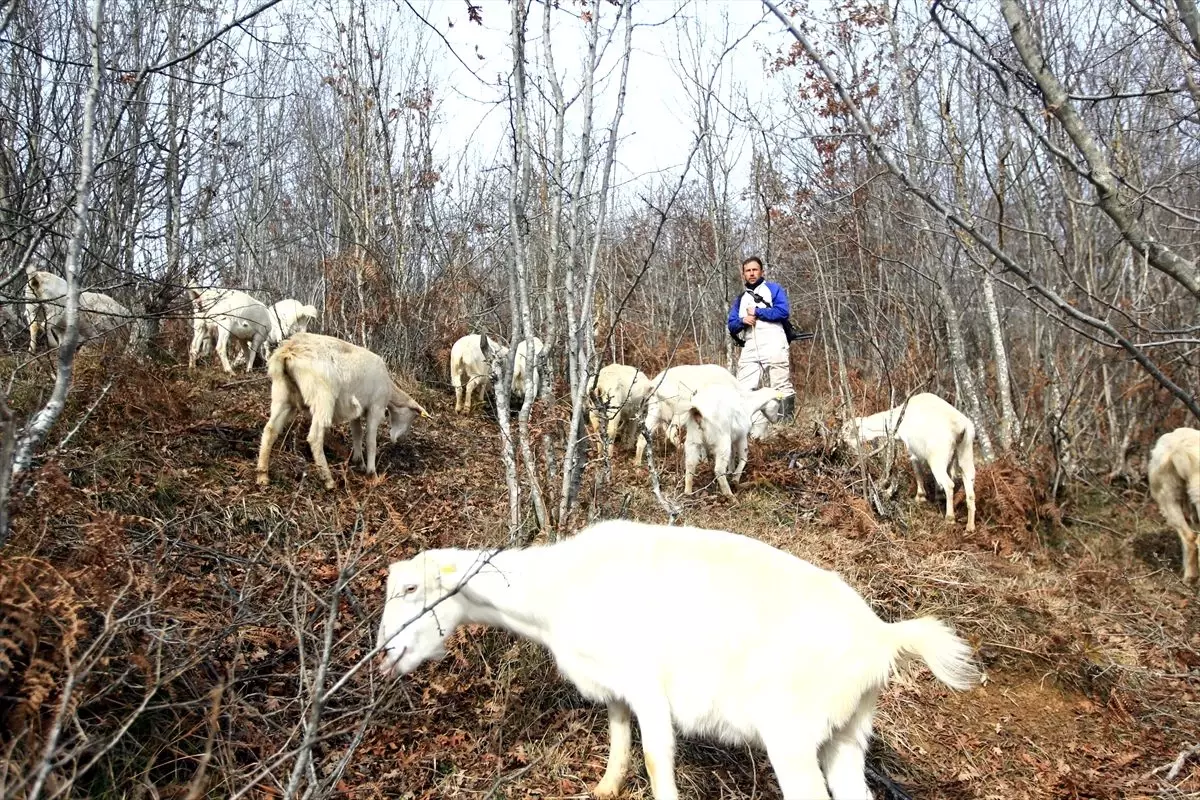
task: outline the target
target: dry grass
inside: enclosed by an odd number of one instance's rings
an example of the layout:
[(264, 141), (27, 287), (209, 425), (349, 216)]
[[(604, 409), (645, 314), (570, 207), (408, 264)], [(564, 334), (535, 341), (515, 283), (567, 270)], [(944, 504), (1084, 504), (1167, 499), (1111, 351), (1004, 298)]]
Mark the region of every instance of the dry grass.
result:
[[(269, 399), (266, 381), (203, 370), (193, 379), (179, 365), (128, 367), (70, 445), (40, 464), (14, 504), (14, 533), (0, 559), (0, 743), (7, 751), (3, 796), (20, 796), (73, 674), (68, 715), (73, 721), (52, 779), (71, 796), (112, 796), (153, 788), (159, 797), (227, 796), (257, 779), (254, 797), (281, 795), (292, 767), (288, 758), (262, 773), (303, 734), (327, 630), (331, 632), (329, 684), (347, 672), (373, 643), (386, 563), (425, 547), (494, 545), (503, 539), (506, 508), (494, 424), (485, 417), (457, 417), (449, 393), (416, 386), (415, 395), (436, 417), (399, 444), (381, 444), (379, 479), (348, 471), (346, 430), (326, 439), (340, 488), (327, 494), (309, 476), (304, 421), (279, 444), (268, 490), (253, 487), (253, 462)], [(1078, 495), (1066, 510), (1042, 497), (1037, 470), (1009, 462), (985, 466), (978, 471), (979, 530), (964, 534), (961, 495), (956, 525), (942, 520), (937, 499), (919, 505), (903, 483), (881, 517), (865, 498), (858, 466), (840, 461), (808, 425), (797, 426), (752, 447), (749, 472), (734, 502), (722, 501), (711, 484), (682, 499), (682, 454), (660, 450), (665, 486), (684, 509), (681, 522), (747, 532), (845, 575), (887, 620), (926, 612), (946, 617), (976, 645), (988, 683), (967, 695), (945, 691), (923, 668), (904, 670), (881, 700), (872, 763), (919, 798), (1200, 797), (1200, 766), (1192, 759), (1169, 784), (1163, 771), (1200, 731), (1200, 629), (1196, 598), (1179, 581), (1178, 545), (1140, 489)], [(454, 637), (449, 657), (396, 684), (382, 685), (369, 670), (358, 671), (328, 700), (310, 776), (321, 796), (364, 798), (582, 797), (602, 773), (608, 738), (604, 716), (559, 679), (544, 652), (497, 631), (465, 630)], [(690, 798), (778, 798), (764, 753), (686, 741), (677, 759), (681, 791)], [(663, 519), (644, 475), (625, 454), (614, 467), (614, 481), (587, 497), (595, 515)], [(68, 417), (87, 408), (105, 381), (100, 366), (84, 357)], [(640, 760), (625, 796), (650, 797)], [(553, 411), (535, 418), (536, 430), (551, 429), (561, 416)], [(29, 408), (38, 390), (22, 385), (12, 396)]]

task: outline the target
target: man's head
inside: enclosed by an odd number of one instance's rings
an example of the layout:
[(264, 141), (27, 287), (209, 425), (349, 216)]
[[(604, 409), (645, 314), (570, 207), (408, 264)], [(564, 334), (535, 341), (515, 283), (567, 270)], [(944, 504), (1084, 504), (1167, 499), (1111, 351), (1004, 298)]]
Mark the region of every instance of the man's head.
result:
[(741, 266), (742, 276), (744, 280), (747, 284), (752, 284), (758, 281), (763, 275), (763, 267), (761, 259), (756, 256), (750, 256), (743, 261)]

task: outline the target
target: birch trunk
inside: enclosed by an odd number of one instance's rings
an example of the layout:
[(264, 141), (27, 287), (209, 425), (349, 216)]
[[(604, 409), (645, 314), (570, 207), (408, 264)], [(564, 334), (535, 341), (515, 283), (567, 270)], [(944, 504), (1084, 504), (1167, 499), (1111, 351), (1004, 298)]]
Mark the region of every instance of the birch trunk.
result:
[[(103, 0), (94, 0), (91, 18), (91, 77), (85, 97), (83, 112), (79, 176), (75, 185), (74, 226), (68, 246), (64, 271), (68, 292), (64, 311), (66, 323), (64, 334), (59, 340), (57, 375), (50, 399), (34, 416), (16, 444), (11, 477), (15, 481), (30, 467), (35, 452), (63, 411), (71, 385), (75, 356), (79, 342), (79, 310), (80, 290), (78, 274), (83, 241), (87, 234), (90, 192), (94, 170), (95, 122), (97, 101), (100, 94), (101, 72), (101, 32), (104, 4)], [(0, 543), (7, 538), (7, 530), (0, 532)]]

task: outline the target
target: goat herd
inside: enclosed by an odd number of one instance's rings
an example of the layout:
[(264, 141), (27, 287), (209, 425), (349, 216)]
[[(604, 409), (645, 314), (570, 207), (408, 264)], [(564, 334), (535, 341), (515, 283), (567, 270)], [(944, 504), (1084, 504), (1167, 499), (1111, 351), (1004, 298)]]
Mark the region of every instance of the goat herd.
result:
[[(675, 800), (675, 732), (765, 748), (785, 798), (870, 798), (864, 766), (877, 700), (899, 659), (919, 658), (945, 686), (966, 691), (981, 681), (968, 644), (943, 622), (930, 616), (885, 624), (854, 589), (834, 573), (746, 535), (723, 531), (609, 519), (555, 543), (514, 550), (434, 549), (391, 564), (376, 648), (385, 674), (402, 675), (445, 654), (445, 640), (463, 623), (493, 625), (537, 642), (550, 650), (561, 673), (588, 699), (607, 706), (611, 739), (607, 765), (594, 797), (617, 797), (630, 767), (633, 717), (638, 721), (647, 772), (655, 800)], [(393, 442), (427, 411), (394, 382), (381, 356), (338, 338), (306, 332), (318, 311), (289, 299), (270, 308), (242, 291), (191, 286), (194, 326), (188, 366), (214, 347), (225, 371), (233, 372), (227, 349), (231, 339), (244, 350), (247, 372), (259, 354), (266, 357), (273, 395), (257, 463), (258, 483), (267, 484), (270, 448), (302, 407), (312, 414), (308, 440), (324, 485), (334, 487), (322, 444), (329, 426), (348, 422), (352, 435), (352, 462), (374, 475), (377, 429), (386, 413)], [(748, 443), (778, 419), (782, 395), (771, 389), (742, 392), (730, 371), (716, 365), (676, 365), (651, 378), (634, 367), (614, 363), (600, 370), (591, 393), (590, 425), (614, 455), (616, 444), (636, 438), (634, 464), (642, 463), (648, 436), (659, 434), (686, 448), (685, 492), (692, 493), (696, 465), (710, 454), (721, 493), (730, 496), (746, 465)], [(954, 520), (952, 467), (961, 474), (966, 497), (968, 532), (975, 526), (972, 420), (936, 395), (922, 392), (896, 407), (846, 422), (840, 438), (850, 448), (891, 436), (905, 443), (916, 476), (917, 498), (923, 498), (925, 469), (946, 494), (946, 518)], [(1197, 581), (1196, 537), (1188, 525), (1189, 508), (1200, 518), (1200, 430), (1181, 428), (1160, 437), (1150, 454), (1149, 481), (1154, 500), (1183, 543), (1185, 581)], [(457, 412), (467, 413), (512, 359), (512, 395), (520, 396), (539, 387), (543, 345), (537, 338), (518, 342), (517, 351), (473, 333), (452, 345), (449, 367)], [(53, 345), (63, 331), (63, 279), (38, 271), (29, 280), (31, 347), (43, 324)], [(107, 296), (85, 292), (80, 333), (90, 338), (129, 319), (129, 312)]]

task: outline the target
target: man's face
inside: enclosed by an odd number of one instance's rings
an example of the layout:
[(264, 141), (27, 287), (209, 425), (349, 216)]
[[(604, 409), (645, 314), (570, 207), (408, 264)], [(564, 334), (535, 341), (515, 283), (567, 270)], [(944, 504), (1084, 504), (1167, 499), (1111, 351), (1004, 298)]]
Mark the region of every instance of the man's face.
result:
[(754, 283), (762, 276), (763, 272), (762, 266), (757, 261), (752, 261), (742, 266), (742, 273), (744, 280), (748, 283)]

